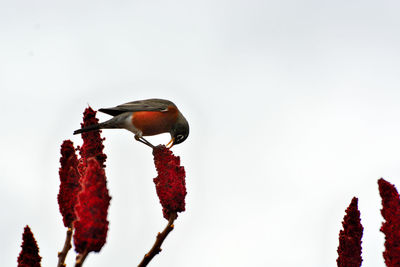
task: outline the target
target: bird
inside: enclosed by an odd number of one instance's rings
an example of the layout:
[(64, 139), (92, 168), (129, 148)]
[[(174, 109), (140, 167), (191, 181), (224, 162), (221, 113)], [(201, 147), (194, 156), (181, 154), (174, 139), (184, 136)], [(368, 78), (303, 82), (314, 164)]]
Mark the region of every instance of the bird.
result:
[(152, 98), (152, 99), (139, 100), (126, 103), (110, 108), (100, 108), (98, 111), (114, 116), (112, 118), (106, 121), (75, 130), (74, 135), (96, 130), (116, 128), (125, 129), (134, 133), (136, 140), (153, 148), (155, 147), (142, 136), (151, 136), (163, 133), (170, 133), (171, 139), (166, 146), (166, 147), (170, 148), (175, 145), (184, 142), (187, 138), (189, 134), (189, 125), (186, 119), (179, 110), (175, 104), (171, 101), (163, 99)]

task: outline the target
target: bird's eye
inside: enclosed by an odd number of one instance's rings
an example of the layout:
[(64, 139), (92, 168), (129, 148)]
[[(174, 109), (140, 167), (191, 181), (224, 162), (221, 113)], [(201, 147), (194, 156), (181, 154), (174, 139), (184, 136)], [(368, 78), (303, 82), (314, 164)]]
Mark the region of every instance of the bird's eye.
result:
[(177, 135), (176, 139), (179, 140), (180, 140), (185, 136), (181, 135)]

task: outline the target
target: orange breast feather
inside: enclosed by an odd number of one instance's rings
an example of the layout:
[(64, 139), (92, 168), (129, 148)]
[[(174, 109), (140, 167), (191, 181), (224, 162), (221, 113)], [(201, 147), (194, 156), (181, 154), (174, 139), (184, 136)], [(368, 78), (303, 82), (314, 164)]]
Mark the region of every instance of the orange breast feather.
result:
[(171, 128), (176, 121), (178, 116), (178, 111), (176, 107), (170, 106), (166, 112), (154, 111), (139, 111), (134, 113), (132, 117), (132, 121), (133, 125), (143, 133), (143, 136), (148, 136), (168, 132), (172, 129)]

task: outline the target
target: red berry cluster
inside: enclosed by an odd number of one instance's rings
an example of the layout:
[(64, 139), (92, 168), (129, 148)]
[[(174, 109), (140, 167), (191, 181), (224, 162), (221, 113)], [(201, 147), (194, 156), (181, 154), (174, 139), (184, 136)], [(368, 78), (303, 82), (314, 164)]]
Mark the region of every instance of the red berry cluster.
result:
[[(101, 131), (91, 131), (82, 133), (83, 145), (79, 148), (81, 159), (83, 166), (80, 166), (80, 171), (85, 172), (81, 170), (86, 164), (85, 160), (91, 157), (95, 157), (99, 163), (101, 167), (105, 167), (105, 163), (107, 156), (103, 152), (104, 146), (102, 143), (105, 139), (100, 136)], [(91, 125), (98, 124), (99, 120), (95, 117), (97, 112), (90, 107), (87, 107), (84, 112), (83, 123), (81, 123), (81, 127), (86, 127)]]
[(69, 139), (63, 142), (61, 149), (61, 154), (62, 156), (60, 160), (61, 166), (59, 170), (60, 181), (61, 181), (59, 194), (58, 195), (58, 202), (61, 214), (62, 214), (65, 227), (71, 227), (73, 222), (76, 218), (74, 208), (76, 204), (77, 199), (77, 195), (81, 188), (79, 182), (80, 176), (78, 172), (78, 161), (73, 144)]
[(173, 213), (185, 211), (185, 198), (186, 194), (185, 173), (184, 167), (180, 165), (180, 158), (174, 155), (169, 149), (164, 146), (159, 145), (153, 149), (153, 153), (155, 165), (158, 175), (157, 177), (153, 179), (156, 186), (156, 191), (163, 209), (163, 216), (168, 220), (171, 214)]
[(385, 221), (382, 225), (381, 230), (385, 235), (385, 252), (384, 250), (383, 255), (387, 267), (396, 267), (400, 266), (400, 199), (399, 194), (395, 187), (395, 186), (381, 178), (378, 180), (379, 190), (382, 200), (382, 206), (381, 213)]
[[(60, 190), (58, 197), (60, 210), (66, 227), (75, 227), (74, 236), (74, 242), (76, 251), (80, 253), (94, 251), (98, 252), (105, 243), (108, 229), (107, 215), (110, 199), (106, 185), (106, 177), (104, 171), (106, 156), (103, 152), (103, 146), (99, 131), (93, 131), (82, 134), (83, 144), (79, 149), (81, 157), (78, 162), (73, 145), (71, 141), (64, 141), (61, 149)], [(98, 123), (95, 112), (89, 107), (85, 109), (82, 127)]]
[(41, 258), (39, 255), (39, 249), (35, 239), (29, 227), (30, 226), (26, 226), (24, 230), (23, 237), (22, 250), (19, 255), (18, 260), (18, 267), (40, 267)]
[(78, 203), (75, 208), (77, 219), (74, 224), (75, 230), (74, 238), (75, 250), (80, 253), (87, 251), (92, 251), (99, 252), (105, 243), (108, 229), (107, 212), (111, 198), (108, 193), (106, 185), (106, 178), (104, 170), (99, 164), (97, 160), (93, 157), (88, 159), (87, 160), (87, 166), (84, 174), (81, 180), (82, 191), (78, 194)]
[(343, 227), (339, 234), (339, 246), (337, 251), (339, 256), (337, 262), (338, 267), (357, 267), (361, 266), (362, 261), (361, 252), (361, 241), (363, 233), (363, 227), (360, 221), (360, 213), (358, 209), (358, 200), (355, 196), (351, 202), (349, 206), (346, 210), (346, 215), (345, 215), (342, 223)]

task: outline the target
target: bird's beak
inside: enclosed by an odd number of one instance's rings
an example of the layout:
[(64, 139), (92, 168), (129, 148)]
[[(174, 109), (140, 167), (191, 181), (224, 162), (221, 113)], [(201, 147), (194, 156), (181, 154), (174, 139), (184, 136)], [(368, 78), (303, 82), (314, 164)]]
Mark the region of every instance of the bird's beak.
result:
[[(166, 147), (170, 149), (171, 147), (172, 149), (173, 144), (174, 146), (174, 142), (175, 138), (173, 136), (171, 139), (166, 146)], [(169, 146), (170, 144), (170, 147), (167, 147)]]

